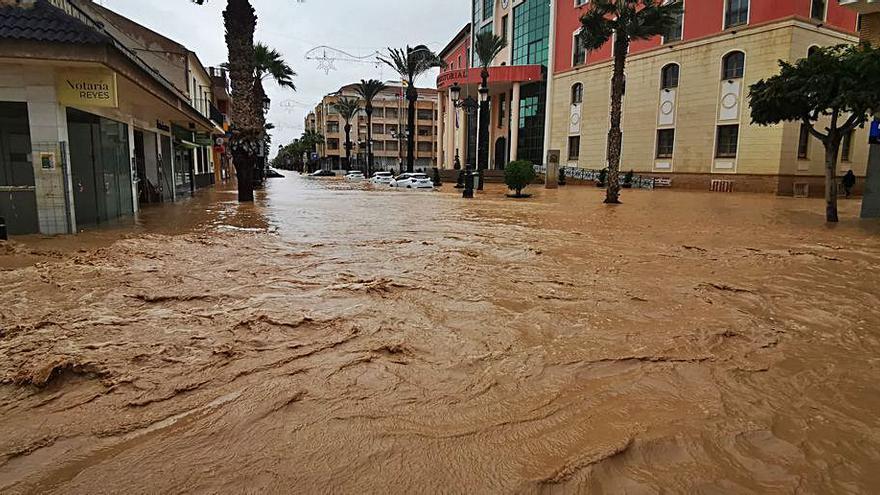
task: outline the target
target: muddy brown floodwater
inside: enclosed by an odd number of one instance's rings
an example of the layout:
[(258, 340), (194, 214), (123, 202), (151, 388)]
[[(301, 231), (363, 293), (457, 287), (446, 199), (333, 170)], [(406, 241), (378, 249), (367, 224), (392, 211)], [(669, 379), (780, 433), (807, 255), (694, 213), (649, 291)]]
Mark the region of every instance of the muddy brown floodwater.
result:
[(854, 220), (859, 204), (844, 202), (842, 225), (824, 227), (821, 201), (665, 191), (626, 192), (622, 207), (604, 207), (595, 188), (535, 189), (531, 201), (507, 200), (496, 186), (469, 203), (449, 191), (429, 193), (378, 191), (339, 182), (292, 177), (273, 181), (254, 206), (237, 206), (230, 191), (206, 192), (183, 204), (146, 210), (136, 222), (58, 239), (20, 238), (0, 250), (0, 493), (706, 493), (878, 493), (880, 478), (880, 224)]

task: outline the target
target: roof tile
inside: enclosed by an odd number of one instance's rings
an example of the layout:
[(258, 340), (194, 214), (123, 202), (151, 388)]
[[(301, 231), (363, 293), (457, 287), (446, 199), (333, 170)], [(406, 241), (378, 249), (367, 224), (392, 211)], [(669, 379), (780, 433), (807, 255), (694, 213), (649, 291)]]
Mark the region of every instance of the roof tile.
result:
[(96, 30), (86, 25), (50, 4), (45, 0), (38, 0), (33, 7), (0, 6), (0, 39), (14, 39), (49, 42), (87, 44), (97, 44), (106, 42), (107, 38)]

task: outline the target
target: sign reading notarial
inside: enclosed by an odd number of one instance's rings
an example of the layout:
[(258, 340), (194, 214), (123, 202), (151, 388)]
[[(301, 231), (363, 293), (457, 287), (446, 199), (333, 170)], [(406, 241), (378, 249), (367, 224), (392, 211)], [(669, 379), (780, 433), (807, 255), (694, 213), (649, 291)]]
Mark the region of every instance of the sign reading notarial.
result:
[(65, 105), (87, 107), (95, 107), (118, 108), (117, 78), (115, 72), (97, 69), (91, 70), (76, 70), (61, 70), (57, 75), (56, 86), (59, 102)]

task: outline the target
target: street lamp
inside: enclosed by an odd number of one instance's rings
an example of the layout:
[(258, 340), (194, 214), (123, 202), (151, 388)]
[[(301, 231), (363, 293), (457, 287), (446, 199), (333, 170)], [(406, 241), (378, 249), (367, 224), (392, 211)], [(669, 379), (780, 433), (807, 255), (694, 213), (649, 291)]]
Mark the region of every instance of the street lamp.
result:
[[(469, 120), (475, 115), (479, 105), (471, 95), (461, 101), (461, 87), (455, 82), (450, 90), (453, 106), (464, 110)], [(473, 175), (470, 161), (467, 161), (464, 174), (464, 185), (463, 198), (473, 198), (474, 190)], [(483, 98), (481, 93), (481, 98)]]

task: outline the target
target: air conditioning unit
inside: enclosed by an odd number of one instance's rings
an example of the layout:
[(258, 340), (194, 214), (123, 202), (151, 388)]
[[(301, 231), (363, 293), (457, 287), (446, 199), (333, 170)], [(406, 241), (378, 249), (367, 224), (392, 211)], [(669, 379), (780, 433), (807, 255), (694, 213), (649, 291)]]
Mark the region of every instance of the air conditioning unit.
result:
[(809, 198), (809, 183), (797, 183), (797, 182), (793, 184), (793, 196), (797, 198)]
[(714, 192), (734, 192), (734, 181), (730, 180), (711, 180), (710, 190)]

